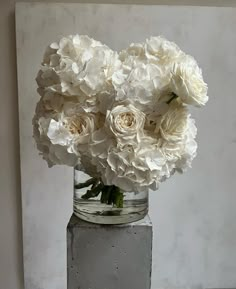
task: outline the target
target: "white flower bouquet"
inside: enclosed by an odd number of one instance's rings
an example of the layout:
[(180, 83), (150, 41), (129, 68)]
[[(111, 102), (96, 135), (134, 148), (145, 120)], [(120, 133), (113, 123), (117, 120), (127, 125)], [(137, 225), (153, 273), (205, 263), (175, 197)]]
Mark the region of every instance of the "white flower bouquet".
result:
[(37, 105), (35, 115), (33, 119), (34, 135), (38, 149), (50, 167), (56, 164), (66, 165), (76, 167), (92, 177), (85, 183), (76, 185), (77, 189), (92, 185), (84, 196), (85, 199), (97, 196), (101, 193), (101, 202), (110, 203), (118, 207), (122, 207), (122, 191), (129, 192), (141, 192), (146, 191), (150, 188), (156, 190), (161, 182), (170, 177), (175, 171), (182, 172), (191, 165), (192, 160), (196, 155), (197, 144), (195, 138), (197, 130), (188, 110), (188, 105), (201, 106), (208, 102), (207, 86), (203, 79), (201, 71), (193, 57), (185, 54), (176, 44), (161, 37), (151, 37), (143, 43), (132, 44), (126, 49), (118, 53), (112, 50), (107, 46), (87, 36), (77, 35), (62, 38), (58, 43), (52, 43), (45, 51), (42, 66), (37, 75), (38, 92), (41, 98)]

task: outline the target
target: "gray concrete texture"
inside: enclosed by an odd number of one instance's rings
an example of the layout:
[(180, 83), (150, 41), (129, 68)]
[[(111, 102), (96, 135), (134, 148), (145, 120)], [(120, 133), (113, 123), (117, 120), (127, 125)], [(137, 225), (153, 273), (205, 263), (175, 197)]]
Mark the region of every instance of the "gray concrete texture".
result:
[(67, 276), (68, 284), (67, 289), (146, 289), (150, 289), (151, 283), (152, 257), (152, 225), (149, 217), (147, 216), (142, 220), (130, 224), (113, 226), (92, 224), (82, 221), (73, 215), (67, 227)]
[[(205, 79), (209, 86), (210, 101), (203, 110), (192, 110), (199, 130), (198, 141), (199, 145), (198, 156), (193, 163), (193, 169), (182, 176), (177, 175), (161, 185), (159, 191), (150, 193), (150, 214), (153, 224), (154, 237), (153, 248), (153, 272), (152, 283), (153, 289), (218, 288), (231, 288), (236, 286), (236, 228), (235, 215), (236, 160), (235, 147), (236, 140), (235, 87), (236, 71), (235, 67), (236, 51), (235, 16), (236, 8), (164, 6), (141, 6), (74, 4), (25, 3), (17, 6), (16, 22), (20, 125), (21, 161), (22, 205), (25, 281), (25, 289), (66, 289), (66, 227), (72, 211), (72, 170), (64, 167), (48, 169), (46, 164), (38, 155), (32, 136), (31, 120), (37, 99), (35, 77), (46, 45), (61, 36), (74, 33), (87, 34), (107, 44), (113, 49), (119, 50), (134, 42), (142, 41), (148, 36), (161, 34), (174, 41), (186, 52), (194, 56), (202, 68)], [(11, 124), (16, 114), (10, 114), (7, 118)], [(5, 49), (4, 59), (8, 54), (9, 64), (12, 60)], [(17, 212), (9, 208), (10, 213), (15, 216)], [(13, 256), (9, 261), (14, 264)], [(9, 143), (13, 143), (14, 139), (9, 139)], [(15, 155), (8, 154), (10, 159)]]

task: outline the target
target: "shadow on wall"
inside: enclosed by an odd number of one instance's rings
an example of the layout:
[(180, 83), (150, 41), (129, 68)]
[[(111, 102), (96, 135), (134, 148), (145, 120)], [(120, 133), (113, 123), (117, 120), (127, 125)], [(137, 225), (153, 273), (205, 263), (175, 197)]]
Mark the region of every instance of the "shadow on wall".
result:
[(1, 270), (0, 274), (1, 288), (23, 288), (23, 269), (22, 246), (22, 225), (21, 202), (20, 163), (19, 136), (18, 102), (17, 87), (16, 51), (15, 28), (15, 22), (14, 3), (9, 3), (5, 1), (0, 1), (1, 24), (1, 37), (0, 50), (2, 55), (0, 72), (1, 78), (1, 98), (0, 145), (1, 150), (0, 153), (1, 166), (2, 166), (0, 175), (1, 195), (0, 203), (1, 205), (1, 224), (3, 233), (1, 235), (0, 245), (1, 249), (1, 259), (0, 264)]

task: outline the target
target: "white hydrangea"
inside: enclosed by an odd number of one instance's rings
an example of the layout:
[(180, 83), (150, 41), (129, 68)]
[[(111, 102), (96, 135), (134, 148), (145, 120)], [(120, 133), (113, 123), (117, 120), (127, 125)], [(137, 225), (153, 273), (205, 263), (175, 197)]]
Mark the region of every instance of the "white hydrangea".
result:
[(57, 43), (52, 43), (46, 50), (41, 70), (40, 70), (36, 79), (39, 87), (55, 90), (68, 96), (85, 96), (88, 98), (100, 92), (105, 91), (110, 88), (108, 83), (111, 78), (113, 73), (120, 65), (120, 61), (118, 58), (118, 54), (105, 45), (87, 36), (72, 35), (68, 37), (64, 37)]
[(41, 97), (37, 105), (35, 115), (33, 119), (34, 135), (38, 149), (49, 166), (60, 164), (78, 167), (93, 177), (101, 178), (105, 185), (115, 185), (127, 192), (139, 192), (157, 188), (161, 182), (168, 178), (176, 171), (182, 172), (191, 166), (191, 162), (196, 155), (197, 145), (195, 139), (197, 130), (186, 105), (202, 106), (208, 101), (207, 86), (203, 79), (201, 70), (194, 59), (183, 52), (176, 44), (161, 37), (151, 37), (143, 43), (134, 43), (119, 53), (115, 52), (105, 45), (87, 36), (79, 35), (71, 35), (49, 45), (44, 55), (42, 66), (37, 75), (38, 91)]
[(177, 60), (180, 56), (184, 54), (177, 45), (173, 42), (171, 42), (160, 36), (158, 37), (152, 37), (149, 39), (147, 39), (145, 47), (146, 51), (147, 58), (155, 62), (157, 62), (161, 65), (167, 65)]

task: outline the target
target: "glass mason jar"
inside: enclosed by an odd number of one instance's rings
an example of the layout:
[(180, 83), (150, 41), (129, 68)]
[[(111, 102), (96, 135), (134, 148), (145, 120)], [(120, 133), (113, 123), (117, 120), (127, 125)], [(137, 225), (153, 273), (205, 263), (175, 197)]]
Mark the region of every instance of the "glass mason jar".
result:
[[(73, 204), (74, 214), (83, 220), (94, 223), (103, 224), (121, 224), (133, 222), (141, 219), (145, 217), (148, 212), (148, 193), (131, 193), (133, 192), (122, 193), (122, 207), (117, 206), (112, 204), (102, 203), (101, 200), (101, 193), (97, 196), (86, 199), (83, 197), (86, 192), (89, 188), (87, 187), (79, 189), (74, 188), (74, 200)], [(88, 180), (89, 176), (75, 169), (74, 172), (74, 185), (82, 183)]]

